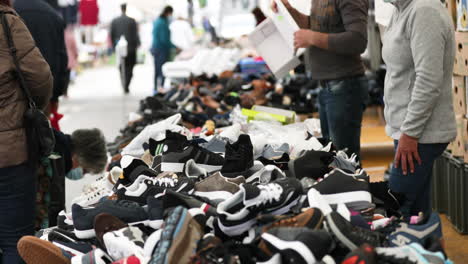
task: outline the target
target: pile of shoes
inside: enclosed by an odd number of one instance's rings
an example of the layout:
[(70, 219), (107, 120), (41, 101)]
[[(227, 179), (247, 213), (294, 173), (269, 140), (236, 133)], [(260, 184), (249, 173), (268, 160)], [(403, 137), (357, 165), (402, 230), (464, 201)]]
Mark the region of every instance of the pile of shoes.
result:
[[(75, 199), (70, 212), (63, 212), (59, 215), (58, 226), (39, 231), (35, 237), (23, 237), (18, 244), (19, 253), (27, 263), (81, 264), (88, 263), (152, 263), (341, 263), (345, 264), (400, 263), (451, 263), (447, 258), (440, 242), (442, 235), (440, 219), (437, 214), (416, 216), (406, 219), (399, 215), (399, 205), (405, 200), (402, 195), (392, 193), (385, 182), (370, 183), (369, 175), (361, 169), (355, 155), (349, 156), (344, 151), (335, 151), (331, 145), (324, 145), (304, 131), (301, 139), (280, 136), (293, 128), (286, 126), (282, 127), (283, 133), (275, 127), (253, 122), (245, 127), (237, 125), (217, 131), (213, 137), (186, 135), (186, 129), (177, 130), (180, 115), (167, 118), (150, 132), (144, 130), (129, 145), (139, 145), (142, 156), (123, 155), (116, 165), (103, 177), (84, 188), (81, 196)], [(268, 135), (260, 127), (274, 130), (275, 137)], [(296, 124), (293, 129), (305, 128)]]

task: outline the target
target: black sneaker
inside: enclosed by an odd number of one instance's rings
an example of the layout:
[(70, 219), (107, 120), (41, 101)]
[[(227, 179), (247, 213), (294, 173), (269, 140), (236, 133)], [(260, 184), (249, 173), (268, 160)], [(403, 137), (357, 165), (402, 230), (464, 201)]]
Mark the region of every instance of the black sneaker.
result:
[(132, 184), (138, 177), (142, 175), (150, 177), (157, 177), (158, 174), (147, 165), (143, 160), (135, 158), (131, 156), (125, 155), (127, 156), (123, 156), (120, 162), (123, 170), (123, 174), (119, 178), (116, 183), (114, 187), (114, 191), (116, 191), (123, 186), (128, 186)]
[(358, 212), (373, 207), (372, 202), (372, 197), (369, 191), (369, 183), (363, 179), (358, 179), (358, 175), (346, 173), (339, 169), (335, 169), (320, 182), (313, 186), (312, 188), (317, 190), (325, 199), (329, 204), (334, 205), (342, 203), (346, 204), (351, 209)]
[(253, 152), (253, 146), (249, 136), (245, 134), (239, 135), (238, 141), (233, 144), (228, 143), (226, 144), (225, 161), (224, 165), (222, 166), (221, 173), (226, 177), (230, 177), (245, 176), (244, 174), (254, 165)]
[(137, 180), (134, 184), (135, 186), (130, 186), (127, 188), (123, 188), (119, 189), (116, 193), (119, 200), (126, 200), (136, 202), (142, 205), (146, 205), (147, 199), (149, 197), (155, 197), (164, 193), (160, 190), (171, 189), (177, 192), (182, 192), (191, 193), (194, 188), (194, 181), (186, 177), (178, 177), (174, 173), (172, 177), (154, 178), (146, 178), (143, 182), (139, 183)]
[(288, 164), (288, 169), (290, 174), (294, 177), (301, 179), (305, 177), (313, 178), (315, 180), (321, 178), (330, 171), (329, 165), (333, 162), (334, 158), (334, 154), (329, 152), (319, 151), (309, 150), (311, 151), (306, 151), (303, 155), (294, 160), (291, 160)]
[(162, 171), (183, 172), (184, 166), (186, 162), (192, 159), (201, 167), (210, 172), (216, 171), (221, 169), (224, 163), (224, 158), (217, 154), (209, 151), (201, 147), (194, 143), (190, 143), (185, 136), (170, 131), (166, 131), (166, 138), (164, 141), (165, 145), (163, 149), (161, 168)]
[(282, 263), (316, 263), (322, 260), (323, 257), (330, 252), (333, 246), (333, 241), (331, 236), (326, 231), (320, 230), (311, 230), (306, 228), (282, 227), (272, 229), (267, 232), (262, 234), (259, 249), (271, 256), (277, 253), (281, 254)]
[(216, 208), (210, 203), (204, 200), (198, 199), (192, 196), (181, 193), (176, 192), (172, 190), (166, 190), (165, 194), (162, 198), (162, 205), (165, 210), (179, 206), (186, 207), (184, 208), (190, 209), (195, 208), (199, 208), (203, 210), (207, 216), (217, 216)]
[(369, 184), (369, 188), (372, 195), (376, 204), (382, 206), (386, 211), (388, 217), (393, 216), (400, 217), (401, 215), (399, 211), (401, 206), (405, 201), (405, 195), (401, 193), (398, 193), (391, 191), (388, 185), (388, 182), (373, 182)]
[(139, 224), (141, 223), (148, 224), (148, 214), (138, 203), (127, 201), (120, 201), (106, 200), (94, 208), (84, 208), (76, 204), (72, 205), (72, 211), (75, 234), (79, 239), (87, 239), (95, 237), (95, 231), (93, 226), (95, 217), (101, 213), (107, 213), (113, 215), (128, 224)]
[(354, 250), (367, 243), (368, 244), (375, 247), (383, 245), (386, 238), (380, 233), (354, 226), (338, 213), (337, 212), (333, 212), (326, 216), (326, 226), (329, 231), (337, 240), (341, 244), (350, 250)]
[(217, 208), (217, 212), (219, 216), (218, 220), (218, 224), (222, 232), (229, 236), (236, 236), (240, 235), (246, 231), (256, 223), (256, 216), (261, 213), (265, 214), (280, 215), (286, 213), (299, 202), (302, 192), (302, 186), (298, 180), (291, 178), (284, 178), (269, 184), (256, 186), (247, 184), (240, 185), (240, 190), (230, 198), (219, 204)]

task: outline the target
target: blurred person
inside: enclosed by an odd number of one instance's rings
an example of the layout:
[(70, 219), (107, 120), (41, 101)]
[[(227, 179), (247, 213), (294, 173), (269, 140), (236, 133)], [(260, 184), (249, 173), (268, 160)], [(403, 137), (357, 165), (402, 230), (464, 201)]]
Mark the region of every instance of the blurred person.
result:
[(127, 42), (127, 53), (125, 57), (121, 58), (119, 68), (123, 87), (126, 94), (129, 93), (129, 88), (131, 81), (133, 77), (133, 69), (137, 62), (137, 50), (140, 45), (140, 40), (138, 30), (138, 25), (135, 19), (128, 17), (126, 13), (127, 8), (127, 4), (122, 4), (121, 7), (122, 14), (118, 17), (113, 20), (111, 24), (110, 35), (113, 48), (115, 49), (118, 43), (122, 36), (124, 37)]
[(256, 24), (257, 26), (263, 22), (266, 18), (266, 17), (261, 9), (258, 6), (256, 7), (252, 10), (252, 14), (254, 15), (256, 22)]
[(389, 185), (392, 191), (405, 194), (406, 200), (401, 209), (403, 215), (407, 217), (417, 215), (421, 212), (426, 216), (431, 215), (431, 178), (434, 161), (443, 153), (449, 142), (455, 139), (457, 132), (451, 90), (455, 51), (455, 40), (453, 22), (444, 8), (439, 1), (423, 0), (386, 0), (396, 7), (383, 39), (383, 58), (387, 66), (388, 73), (385, 80), (384, 95), (386, 127), (387, 134), (394, 139), (394, 144), (396, 153), (393, 167), (390, 173)]
[(191, 27), (194, 27), (193, 16), (194, 18), (194, 5), (193, 0), (187, 0), (188, 4), (187, 6), (188, 16), (188, 22), (190, 23)]
[(184, 50), (192, 48), (195, 41), (194, 33), (190, 24), (188, 21), (181, 17), (178, 17), (177, 19), (172, 22), (170, 26), (171, 36), (171, 40), (175, 46), (176, 46), (181, 49)]
[(88, 173), (97, 174), (102, 172), (107, 164), (107, 154), (105, 137), (99, 129), (78, 129), (70, 135), (54, 130), (54, 134), (56, 139), (56, 144), (54, 150), (56, 157), (43, 162), (39, 175), (39, 181), (36, 201), (37, 205), (36, 228), (39, 229), (46, 228), (57, 225), (56, 219), (60, 211), (65, 210), (65, 178), (72, 180), (78, 180), (83, 178), (84, 174)]
[(161, 89), (164, 84), (165, 79), (164, 75), (162, 71), (162, 67), (165, 63), (169, 61), (171, 50), (177, 47), (171, 42), (171, 32), (169, 26), (172, 21), (173, 12), (173, 8), (170, 6), (166, 6), (163, 10), (160, 16), (154, 21), (152, 34), (153, 38), (151, 52), (154, 57), (155, 76), (154, 77), (154, 92), (155, 94)]
[(60, 130), (58, 122), (63, 116), (58, 113), (59, 101), (59, 97), (64, 94), (68, 83), (68, 60), (64, 37), (65, 23), (57, 11), (44, 0), (15, 0), (13, 3), (15, 9), (24, 21), (43, 56), (49, 65), (54, 78), (54, 88), (48, 111), (51, 115), (51, 122), (55, 129)]
[[(368, 86), (368, 81), (364, 74), (365, 72), (363, 62), (360, 55), (367, 49), (367, 25), (369, 4), (368, 0), (342, 0), (338, 1), (316, 0), (312, 4), (310, 16), (305, 15), (292, 7), (288, 0), (281, 0), (284, 5), (295, 20), (301, 29), (294, 34), (294, 43), (295, 49), (302, 48), (308, 48), (309, 64), (312, 74), (312, 78), (319, 81), (320, 91), (318, 99), (319, 103), (319, 112), (323, 137), (332, 141), (337, 148), (346, 151), (350, 157), (354, 152), (360, 159), (360, 147), (361, 125), (364, 111), (369, 97)], [(277, 13), (277, 7), (275, 2), (272, 9)]]
[(211, 42), (217, 44), (219, 43), (219, 39), (217, 35), (216, 30), (212, 24), (211, 23), (208, 17), (203, 17), (202, 21), (203, 27), (205, 31), (206, 32), (210, 34), (211, 38)]
[[(26, 135), (23, 122), (23, 115), (27, 108), (27, 101), (20, 86), (18, 79), (14, 77), (15, 67), (12, 56), (9, 51), (3, 26), (0, 26), (0, 95), (2, 99), (0, 105), (0, 139), (2, 143), (0, 150), (0, 249), (4, 252), (0, 257), (0, 262), (11, 264), (23, 263), (17, 251), (16, 244), (22, 236), (34, 234), (35, 201), (36, 197), (36, 165), (28, 161), (28, 149)], [(42, 56), (26, 26), (22, 20), (12, 8), (9, 0), (0, 0), (0, 18), (5, 17), (7, 26), (12, 33), (12, 38), (16, 48), (20, 67), (25, 76), (26, 85), (39, 109), (45, 109), (49, 102), (53, 88), (53, 78), (48, 64)]]
[(65, 37), (64, 35), (67, 52), (68, 62), (68, 68), (67, 66), (68, 71), (67, 73), (68, 79), (66, 88), (63, 95), (67, 96), (68, 92), (68, 87), (70, 83), (70, 78), (74, 71), (78, 66), (78, 59), (79, 53), (76, 41), (74, 32), (75, 26), (71, 24), (68, 24), (65, 30)]

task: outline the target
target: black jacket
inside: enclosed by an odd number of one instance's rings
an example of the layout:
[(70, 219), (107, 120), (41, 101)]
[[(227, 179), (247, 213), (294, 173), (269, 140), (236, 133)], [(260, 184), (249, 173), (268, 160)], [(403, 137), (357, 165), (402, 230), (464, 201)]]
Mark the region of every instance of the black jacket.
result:
[(138, 33), (138, 27), (136, 21), (132, 18), (125, 15), (121, 15), (121, 16), (114, 19), (111, 24), (111, 29), (110, 31), (112, 44), (114, 49), (121, 36), (124, 35), (128, 43), (128, 52), (135, 52), (139, 45), (140, 45), (140, 41)]
[(46, 2), (42, 0), (15, 0), (14, 5), (15, 9), (24, 21), (43, 56), (49, 65), (54, 79), (54, 89), (52, 99), (53, 101), (57, 101), (58, 97), (62, 95), (67, 85), (68, 74), (67, 69), (68, 61), (66, 48), (64, 38), (65, 23), (56, 11)]

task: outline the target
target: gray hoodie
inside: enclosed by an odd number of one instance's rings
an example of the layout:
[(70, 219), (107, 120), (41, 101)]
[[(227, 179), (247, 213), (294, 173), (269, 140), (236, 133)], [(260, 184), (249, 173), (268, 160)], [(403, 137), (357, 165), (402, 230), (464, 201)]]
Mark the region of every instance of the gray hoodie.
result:
[(385, 107), (385, 116), (387, 123), (386, 131), (389, 136), (398, 140), (402, 133), (419, 139), (419, 143), (447, 143), (455, 139), (457, 132), (451, 92), (453, 67), (454, 63), (455, 51), (454, 27), (451, 19), (439, 0), (395, 0), (396, 9), (384, 36), (383, 45), (383, 58), (387, 66), (384, 97)]

